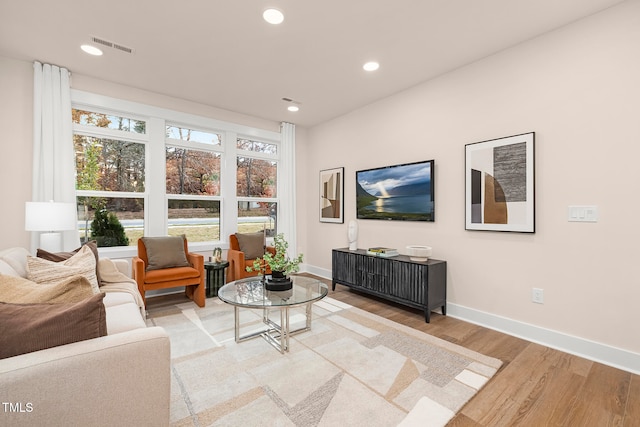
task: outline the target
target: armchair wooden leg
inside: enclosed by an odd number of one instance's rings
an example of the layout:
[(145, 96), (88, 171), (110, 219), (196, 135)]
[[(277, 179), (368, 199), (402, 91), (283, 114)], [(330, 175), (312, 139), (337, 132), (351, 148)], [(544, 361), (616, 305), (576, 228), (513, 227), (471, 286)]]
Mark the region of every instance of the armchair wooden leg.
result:
[(229, 265), (227, 269), (226, 279), (226, 283), (228, 283), (235, 280), (235, 263), (233, 259), (228, 259)]
[(205, 286), (201, 284), (193, 285), (185, 286), (185, 293), (188, 298), (192, 300), (200, 307), (204, 307), (206, 298)]
[(203, 307), (205, 306), (206, 296), (206, 290), (204, 285), (202, 284), (198, 284), (194, 289), (194, 301), (199, 307)]

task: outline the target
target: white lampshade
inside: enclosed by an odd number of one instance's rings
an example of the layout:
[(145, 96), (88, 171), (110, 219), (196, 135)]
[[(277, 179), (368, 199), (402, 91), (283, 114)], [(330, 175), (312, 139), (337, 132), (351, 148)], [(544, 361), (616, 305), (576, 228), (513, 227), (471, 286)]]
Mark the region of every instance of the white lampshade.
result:
[(25, 211), (25, 230), (30, 231), (45, 232), (40, 234), (40, 247), (48, 251), (57, 252), (62, 250), (62, 235), (58, 231), (74, 230), (76, 227), (76, 203), (50, 202), (26, 202)]
[(25, 211), (25, 230), (30, 231), (57, 231), (74, 230), (76, 227), (76, 207), (75, 203), (52, 202), (26, 202)]

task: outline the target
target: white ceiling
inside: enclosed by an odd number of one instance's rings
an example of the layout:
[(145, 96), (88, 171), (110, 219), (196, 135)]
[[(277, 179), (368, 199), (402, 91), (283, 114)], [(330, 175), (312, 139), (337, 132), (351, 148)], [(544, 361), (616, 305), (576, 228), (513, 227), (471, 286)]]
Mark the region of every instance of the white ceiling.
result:
[[(0, 55), (30, 61), (37, 60), (66, 67), (72, 72), (275, 121), (288, 121), (303, 126), (313, 126), (549, 31), (619, 3), (623, 0), (268, 0), (105, 0), (0, 0)], [(135, 49), (133, 55), (105, 47), (102, 57), (92, 57), (80, 51), (80, 44), (88, 42), (91, 35)], [(262, 21), (262, 11), (269, 6), (276, 7), (285, 13), (285, 22), (277, 27)], [(377, 60), (382, 65), (378, 71), (369, 74), (360, 68), (368, 60)], [(288, 113), (283, 96), (300, 102), (300, 112)]]

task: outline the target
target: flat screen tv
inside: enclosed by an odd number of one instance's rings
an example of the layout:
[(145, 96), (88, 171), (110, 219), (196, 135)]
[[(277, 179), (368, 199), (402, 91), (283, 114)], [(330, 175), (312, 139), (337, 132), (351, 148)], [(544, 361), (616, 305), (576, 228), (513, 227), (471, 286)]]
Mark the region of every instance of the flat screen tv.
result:
[(434, 160), (430, 160), (363, 170), (356, 172), (356, 185), (357, 219), (397, 220), (412, 221), (434, 221)]

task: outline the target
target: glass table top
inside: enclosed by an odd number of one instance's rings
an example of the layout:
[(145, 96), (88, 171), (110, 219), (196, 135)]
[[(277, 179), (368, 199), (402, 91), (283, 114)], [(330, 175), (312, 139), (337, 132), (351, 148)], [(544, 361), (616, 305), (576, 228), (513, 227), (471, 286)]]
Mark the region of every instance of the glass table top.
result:
[(328, 286), (316, 279), (307, 277), (297, 276), (290, 276), (293, 282), (292, 289), (285, 291), (269, 291), (264, 288), (261, 277), (254, 277), (243, 279), (228, 283), (218, 290), (218, 296), (221, 300), (227, 303), (238, 306), (255, 308), (278, 307), (301, 305), (313, 302), (324, 298), (328, 292)]

